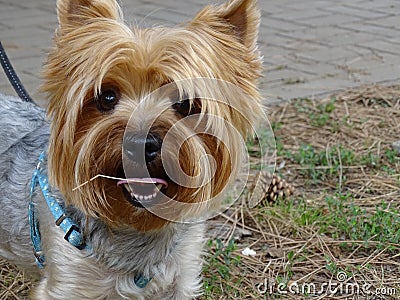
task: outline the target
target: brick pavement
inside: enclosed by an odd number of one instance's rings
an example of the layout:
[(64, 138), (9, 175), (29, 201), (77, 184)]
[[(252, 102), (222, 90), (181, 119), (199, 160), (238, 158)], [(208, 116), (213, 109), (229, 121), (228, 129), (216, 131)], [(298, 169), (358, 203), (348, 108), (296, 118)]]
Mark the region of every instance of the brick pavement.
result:
[[(262, 88), (267, 102), (306, 96), (311, 97), (362, 84), (400, 81), (400, 0), (354, 0), (350, 1), (336, 0), (259, 0), (259, 5), (262, 11), (262, 21), (259, 44), (265, 59), (265, 77), (262, 81)], [(40, 0), (30, 1), (0, 0), (0, 37), (17, 71), (27, 88), (36, 100), (44, 98), (37, 91), (40, 82), (39, 75), (41, 65), (44, 61), (51, 42), (52, 33), (56, 27), (55, 0)], [(161, 25), (173, 25), (189, 18), (205, 5), (214, 0), (165, 0), (161, 2), (154, 0), (122, 0), (126, 19), (144, 26)], [(13, 93), (3, 73), (0, 71), (0, 91), (4, 93)]]

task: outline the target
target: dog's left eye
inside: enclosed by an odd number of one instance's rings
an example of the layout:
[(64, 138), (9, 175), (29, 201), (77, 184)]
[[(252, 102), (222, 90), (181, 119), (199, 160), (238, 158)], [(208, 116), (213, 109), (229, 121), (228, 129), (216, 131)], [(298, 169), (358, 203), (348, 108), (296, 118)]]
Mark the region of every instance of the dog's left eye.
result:
[(119, 93), (119, 92), (113, 89), (107, 89), (103, 91), (102, 90), (101, 94), (96, 97), (96, 104), (99, 111), (104, 112), (108, 112), (113, 110), (118, 103), (120, 98)]
[(187, 116), (194, 114), (200, 113), (201, 109), (200, 108), (200, 100), (196, 98), (191, 103), (189, 99), (185, 99), (185, 100), (174, 103), (172, 107), (181, 115), (186, 117)]

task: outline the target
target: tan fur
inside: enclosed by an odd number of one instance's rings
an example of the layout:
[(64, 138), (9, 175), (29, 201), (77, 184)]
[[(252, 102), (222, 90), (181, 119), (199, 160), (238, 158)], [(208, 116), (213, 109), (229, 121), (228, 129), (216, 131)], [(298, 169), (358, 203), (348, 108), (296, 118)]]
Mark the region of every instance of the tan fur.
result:
[[(134, 120), (135, 127), (163, 111), (153, 126), (162, 137), (180, 118), (167, 104), (151, 102), (144, 108), (139, 105), (141, 99), (158, 88), (175, 81), (181, 90), (197, 92), (203, 87), (185, 86), (179, 86), (181, 80), (201, 77), (224, 80), (242, 89), (244, 95), (230, 95), (230, 89), (215, 91), (215, 95), (226, 98), (226, 103), (202, 100), (201, 112), (218, 116), (205, 120), (206, 124), (217, 136), (226, 130), (220, 120), (230, 121), (243, 138), (252, 133), (252, 123), (258, 119), (262, 110), (257, 84), (261, 69), (261, 61), (256, 45), (259, 17), (259, 13), (255, 6), (255, 0), (234, 0), (220, 6), (208, 6), (191, 21), (174, 28), (153, 28), (149, 29), (131, 28), (123, 23), (120, 9), (115, 1), (58, 0), (58, 13), (60, 25), (55, 37), (55, 43), (43, 71), (44, 83), (42, 89), (49, 97), (48, 116), (52, 120), (49, 153), (49, 175), (52, 184), (58, 187), (68, 203), (74, 205), (90, 216), (99, 217), (112, 226), (129, 225), (141, 231), (157, 230), (169, 222), (147, 211), (135, 208), (126, 201), (114, 181), (107, 179), (98, 179), (76, 191), (71, 190), (99, 173), (115, 177), (121, 168), (123, 135), (133, 110), (143, 109), (143, 120)], [(201, 134), (186, 141), (179, 151), (178, 162), (186, 174), (196, 176), (201, 150), (215, 157), (217, 173), (210, 183), (198, 190), (183, 188), (172, 184), (166, 193), (177, 201), (187, 203), (204, 202), (222, 192), (237, 170), (240, 154), (232, 156), (224, 145), (220, 145), (211, 134)], [(103, 114), (96, 109), (93, 100), (106, 85), (119, 90), (122, 98), (112, 114)], [(239, 139), (232, 136), (231, 145), (237, 144)], [(177, 155), (177, 149), (170, 149), (171, 155)]]

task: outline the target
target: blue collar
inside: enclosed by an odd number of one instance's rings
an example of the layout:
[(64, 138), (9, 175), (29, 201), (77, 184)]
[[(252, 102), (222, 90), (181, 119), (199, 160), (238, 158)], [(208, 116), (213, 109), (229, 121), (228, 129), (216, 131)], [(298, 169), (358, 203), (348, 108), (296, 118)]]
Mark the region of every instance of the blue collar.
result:
[(29, 200), (30, 198), (29, 207), (29, 218), (31, 237), (34, 249), (34, 253), (37, 263), (40, 268), (43, 268), (45, 264), (45, 260), (42, 249), (41, 242), (41, 237), (39, 229), (39, 221), (36, 214), (35, 204), (33, 200), (33, 196), (36, 186), (39, 186), (42, 192), (44, 198), (55, 220), (55, 224), (64, 230), (64, 239), (68, 241), (72, 245), (80, 250), (85, 248), (85, 242), (78, 226), (72, 219), (65, 214), (65, 209), (61, 203), (53, 196), (51, 194), (50, 186), (48, 180), (47, 173), (45, 165), (46, 161), (46, 156), (44, 152), (42, 152), (39, 159), (36, 169), (33, 174), (31, 182)]
[[(36, 169), (33, 174), (30, 187), (28, 217), (29, 215), (30, 233), (31, 239), (33, 246), (37, 265), (41, 268), (44, 268), (45, 264), (45, 257), (42, 249), (41, 236), (39, 229), (39, 221), (36, 215), (37, 214), (33, 197), (35, 188), (39, 185), (44, 198), (55, 220), (55, 224), (64, 230), (64, 239), (66, 240), (72, 245), (80, 250), (84, 249), (88, 249), (78, 226), (71, 218), (66, 215), (65, 208), (60, 200), (57, 200), (51, 193), (51, 188), (48, 181), (46, 162), (46, 155), (44, 151), (39, 155), (39, 160)], [(138, 273), (134, 278), (134, 282), (137, 287), (142, 288), (146, 287), (152, 278), (148, 278)]]

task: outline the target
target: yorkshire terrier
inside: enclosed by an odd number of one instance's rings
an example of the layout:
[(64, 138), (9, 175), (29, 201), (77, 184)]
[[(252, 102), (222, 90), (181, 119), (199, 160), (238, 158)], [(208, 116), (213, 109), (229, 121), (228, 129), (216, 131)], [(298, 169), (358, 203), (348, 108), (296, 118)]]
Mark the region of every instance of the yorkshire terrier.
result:
[(201, 294), (202, 259), (206, 216), (224, 201), (224, 193), (235, 180), (243, 163), (243, 141), (254, 132), (254, 126), (264, 113), (257, 84), (261, 74), (261, 58), (256, 45), (260, 16), (255, 0), (232, 0), (217, 6), (207, 6), (191, 20), (173, 28), (158, 27), (145, 29), (127, 26), (117, 0), (58, 0), (57, 7), (59, 26), (55, 34), (54, 45), (44, 66), (42, 91), (48, 96), (47, 112), (34, 104), (12, 97), (0, 96), (0, 187), (0, 256), (24, 269), (26, 273), (39, 279), (31, 294), (32, 299), (190, 299)]

